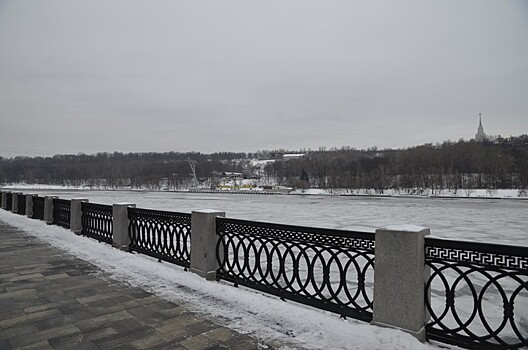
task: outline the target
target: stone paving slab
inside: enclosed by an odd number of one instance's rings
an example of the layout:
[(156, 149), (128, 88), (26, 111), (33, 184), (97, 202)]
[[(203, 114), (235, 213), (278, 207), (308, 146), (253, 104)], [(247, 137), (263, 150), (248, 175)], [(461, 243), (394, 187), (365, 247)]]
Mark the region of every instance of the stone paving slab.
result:
[(127, 286), (106, 276), (92, 264), (72, 256), (22, 233), (16, 228), (0, 221), (0, 350), (19, 349), (181, 349), (192, 350), (215, 349), (277, 349), (278, 344), (262, 341), (248, 335), (243, 335), (187, 310), (185, 306), (164, 300), (139, 288)]

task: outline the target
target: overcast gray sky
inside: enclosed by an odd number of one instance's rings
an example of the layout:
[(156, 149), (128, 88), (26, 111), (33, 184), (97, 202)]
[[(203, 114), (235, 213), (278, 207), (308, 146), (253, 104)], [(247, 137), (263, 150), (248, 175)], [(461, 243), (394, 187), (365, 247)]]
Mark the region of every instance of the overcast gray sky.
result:
[(296, 149), (340, 146), (394, 148), (474, 137), (481, 111), (486, 133), (505, 136), (528, 133), (528, 1), (472, 1), (232, 0), (52, 0), (40, 1), (0, 0), (0, 156), (70, 153), (169, 151), (251, 151), (280, 148)]

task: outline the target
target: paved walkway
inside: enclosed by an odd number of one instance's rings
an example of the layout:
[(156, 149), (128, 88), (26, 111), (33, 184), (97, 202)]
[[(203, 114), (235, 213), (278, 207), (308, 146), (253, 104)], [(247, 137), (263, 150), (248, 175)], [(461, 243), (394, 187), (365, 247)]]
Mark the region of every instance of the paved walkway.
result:
[(107, 277), (93, 265), (63, 252), (22, 233), (16, 228), (0, 221), (0, 349), (183, 349), (273, 349), (274, 345), (264, 344), (249, 336), (240, 334), (186, 310), (184, 306), (166, 301), (141, 289), (124, 285)]

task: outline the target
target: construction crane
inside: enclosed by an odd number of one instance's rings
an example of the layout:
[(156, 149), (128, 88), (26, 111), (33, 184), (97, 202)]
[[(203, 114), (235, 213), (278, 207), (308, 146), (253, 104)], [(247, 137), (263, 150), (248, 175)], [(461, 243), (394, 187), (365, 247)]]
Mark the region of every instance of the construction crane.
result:
[(198, 185), (198, 180), (196, 174), (196, 164), (199, 162), (195, 160), (191, 160), (190, 158), (186, 160), (188, 162), (190, 167), (193, 174), (194, 180), (194, 187), (197, 187)]

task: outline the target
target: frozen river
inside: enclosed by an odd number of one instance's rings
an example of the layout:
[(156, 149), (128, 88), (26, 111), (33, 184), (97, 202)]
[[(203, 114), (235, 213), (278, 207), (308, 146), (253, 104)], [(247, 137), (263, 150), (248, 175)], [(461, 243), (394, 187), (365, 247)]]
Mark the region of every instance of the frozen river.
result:
[(360, 197), (276, 195), (212, 194), (204, 194), (172, 192), (110, 191), (66, 190), (24, 190), (24, 193), (37, 193), (41, 195), (57, 195), (63, 199), (78, 198), (87, 198), (93, 203), (108, 204), (123, 202), (135, 203), (137, 207), (171, 211), (188, 212), (199, 209), (214, 209), (225, 211), (227, 216), (233, 218), (272, 222), (288, 224), (373, 232), (376, 228), (398, 224), (413, 224), (429, 227), (432, 235), (447, 238), (454, 238), (528, 246), (528, 200), (490, 199), (457, 199), (380, 197)]

